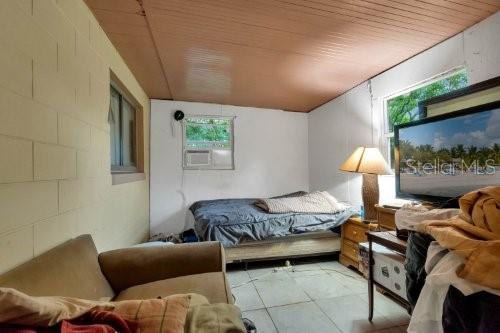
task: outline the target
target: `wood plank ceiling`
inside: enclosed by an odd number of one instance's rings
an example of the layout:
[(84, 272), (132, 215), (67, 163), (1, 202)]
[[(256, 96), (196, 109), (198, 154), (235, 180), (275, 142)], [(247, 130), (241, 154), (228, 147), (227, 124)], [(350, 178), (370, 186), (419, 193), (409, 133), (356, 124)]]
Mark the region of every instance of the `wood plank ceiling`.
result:
[(281, 109), (292, 111), (307, 112), (339, 95), (360, 83), (414, 55), (462, 31), (500, 9), (500, 0), (85, 0), (98, 20), (147, 93), (151, 98), (206, 102)]

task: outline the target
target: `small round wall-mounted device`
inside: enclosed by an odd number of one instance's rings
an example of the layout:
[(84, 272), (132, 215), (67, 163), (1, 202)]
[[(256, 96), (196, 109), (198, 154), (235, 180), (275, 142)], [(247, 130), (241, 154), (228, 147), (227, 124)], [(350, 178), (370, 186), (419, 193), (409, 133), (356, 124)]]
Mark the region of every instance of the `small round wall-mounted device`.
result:
[(175, 111), (174, 115), (174, 119), (177, 121), (182, 121), (180, 120), (184, 119), (184, 112), (180, 110), (176, 110), (178, 111)]

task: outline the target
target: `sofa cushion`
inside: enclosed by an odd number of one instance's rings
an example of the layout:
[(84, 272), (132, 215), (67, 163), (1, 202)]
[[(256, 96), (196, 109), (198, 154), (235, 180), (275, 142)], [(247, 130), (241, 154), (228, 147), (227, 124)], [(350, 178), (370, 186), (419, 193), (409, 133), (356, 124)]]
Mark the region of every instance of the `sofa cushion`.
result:
[(114, 293), (110, 285), (102, 273), (98, 261), (97, 251), (90, 235), (84, 235), (70, 240), (0, 276), (0, 287), (10, 287), (32, 296), (62, 296), (94, 300), (98, 300), (105, 297), (113, 297)]
[(191, 295), (186, 294), (182, 295), (175, 295), (160, 299), (136, 300), (129, 300), (118, 302), (112, 302), (115, 306), (113, 312), (117, 314), (122, 318), (130, 322), (134, 322), (138, 325), (136, 332), (141, 332), (145, 333), (149, 332), (176, 333), (184, 333), (184, 328), (188, 311), (190, 305)]
[(131, 287), (118, 294), (115, 301), (139, 299), (146, 299), (164, 297), (175, 294), (194, 293), (200, 294), (206, 297), (210, 303), (233, 303), (233, 298), (224, 272), (211, 272), (200, 274), (190, 275), (157, 281)]

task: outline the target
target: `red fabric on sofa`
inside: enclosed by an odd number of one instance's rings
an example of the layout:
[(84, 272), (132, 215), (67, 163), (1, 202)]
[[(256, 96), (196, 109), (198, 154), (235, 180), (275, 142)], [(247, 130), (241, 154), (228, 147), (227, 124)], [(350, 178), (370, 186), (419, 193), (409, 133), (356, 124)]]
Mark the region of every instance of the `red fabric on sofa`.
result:
[(117, 314), (109, 311), (93, 310), (71, 321), (64, 321), (59, 325), (52, 327), (31, 327), (11, 325), (4, 325), (0, 324), (0, 332), (5, 333), (113, 333), (117, 332), (124, 333), (135, 333), (137, 329), (137, 325), (135, 322), (127, 321)]

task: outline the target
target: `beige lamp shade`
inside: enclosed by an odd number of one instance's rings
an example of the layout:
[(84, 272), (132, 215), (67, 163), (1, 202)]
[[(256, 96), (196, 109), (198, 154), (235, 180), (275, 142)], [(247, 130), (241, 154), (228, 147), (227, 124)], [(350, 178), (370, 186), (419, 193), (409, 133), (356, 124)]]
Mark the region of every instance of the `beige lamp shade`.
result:
[(340, 170), (344, 171), (360, 173), (382, 175), (393, 174), (390, 168), (383, 157), (378, 148), (358, 147), (340, 167)]

